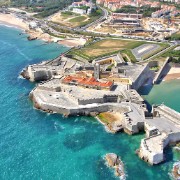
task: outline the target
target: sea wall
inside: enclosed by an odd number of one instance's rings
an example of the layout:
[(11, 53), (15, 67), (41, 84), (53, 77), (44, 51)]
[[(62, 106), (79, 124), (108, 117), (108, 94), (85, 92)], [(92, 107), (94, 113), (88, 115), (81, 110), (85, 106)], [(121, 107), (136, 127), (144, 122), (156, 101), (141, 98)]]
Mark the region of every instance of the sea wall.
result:
[(163, 144), (162, 140), (161, 143), (159, 140), (158, 145), (159, 146), (161, 146), (157, 148), (160, 150), (153, 151), (151, 147), (148, 146), (147, 141), (149, 141), (153, 138), (156, 138), (157, 136), (161, 136), (161, 134), (157, 134), (159, 135), (155, 135), (141, 140), (141, 142), (139, 152), (138, 154), (141, 159), (152, 165), (157, 164), (158, 164), (164, 160), (164, 156), (163, 152), (164, 146), (163, 148)]
[(31, 91), (30, 96), (34, 104), (34, 107), (38, 108), (36, 109), (41, 109), (41, 110), (49, 112), (53, 112), (61, 114), (70, 115), (88, 115), (93, 112), (101, 113), (102, 112), (113, 111), (117, 111), (121, 113), (127, 112), (130, 111), (129, 107), (125, 105), (112, 103), (96, 104), (80, 105), (76, 107), (64, 107), (59, 104), (53, 105), (55, 104), (49, 104), (45, 102), (40, 98), (39, 97), (34, 95), (32, 90), (32, 93)]
[[(167, 134), (164, 136), (161, 135), (163, 134), (158, 134), (141, 140), (141, 142), (139, 152), (139, 157), (145, 161), (152, 165), (154, 164), (158, 164), (164, 161), (164, 149), (170, 144), (172, 144), (180, 141), (180, 132), (175, 132), (177, 133), (171, 133), (167, 135)], [(151, 139), (159, 136), (159, 137), (162, 136), (156, 143), (157, 143), (157, 145), (153, 143), (155, 142)], [(152, 141), (151, 145), (148, 146), (146, 142), (151, 140), (152, 140)], [(152, 148), (153, 146), (158, 148)], [(160, 150), (157, 150), (158, 149)]]
[(30, 80), (33, 81), (41, 81), (50, 79), (52, 77), (52, 73), (50, 71), (46, 70), (39, 70), (37, 71), (33, 70), (33, 67), (29, 66), (27, 69), (29, 76)]

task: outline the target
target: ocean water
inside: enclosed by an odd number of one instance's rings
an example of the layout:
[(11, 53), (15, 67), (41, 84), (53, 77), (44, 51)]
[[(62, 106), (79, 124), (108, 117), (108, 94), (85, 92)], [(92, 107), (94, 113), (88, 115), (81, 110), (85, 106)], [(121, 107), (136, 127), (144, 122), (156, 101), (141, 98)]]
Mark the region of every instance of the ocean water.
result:
[(0, 180), (39, 180), (37, 179), (47, 180), (113, 180), (118, 178), (114, 176), (113, 171), (106, 166), (103, 158), (106, 153), (114, 152), (120, 156), (124, 162), (128, 180), (163, 180), (170, 179), (168, 172), (171, 170), (173, 163), (179, 158), (179, 154), (175, 152), (172, 148), (167, 149), (166, 155), (167, 161), (161, 165), (155, 166), (150, 166), (138, 158), (135, 152), (140, 143), (140, 139), (144, 137), (144, 134), (133, 136), (129, 136), (123, 133), (115, 134), (107, 133), (102, 125), (97, 122), (93, 117), (73, 117), (65, 118), (60, 115), (54, 114), (50, 115), (34, 109), (31, 102), (28, 97), (29, 93), (35, 85), (24, 79), (18, 77), (21, 70), (29, 64), (40, 62), (42, 60), (55, 57), (60, 53), (64, 52), (68, 48), (55, 44), (50, 44), (46, 45), (41, 41), (26, 41), (26, 34), (19, 35), (20, 31), (16, 29), (0, 26), (0, 88), (0, 176)]
[(140, 89), (140, 92), (150, 105), (155, 104), (162, 104), (162, 103), (166, 105), (179, 112), (180, 112), (180, 81), (178, 78), (177, 80), (165, 81), (164, 81), (159, 84), (155, 85), (152, 88), (152, 85), (148, 85), (144, 86)]

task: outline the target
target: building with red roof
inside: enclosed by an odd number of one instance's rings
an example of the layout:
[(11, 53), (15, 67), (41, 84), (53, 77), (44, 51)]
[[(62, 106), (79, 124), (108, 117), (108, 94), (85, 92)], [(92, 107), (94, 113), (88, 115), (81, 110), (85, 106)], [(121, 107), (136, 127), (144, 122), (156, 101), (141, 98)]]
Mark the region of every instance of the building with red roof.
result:
[(114, 83), (110, 81), (106, 81), (102, 82), (97, 81), (94, 77), (80, 77), (69, 75), (65, 77), (61, 82), (66, 84), (79, 86), (87, 88), (91, 88), (101, 90), (111, 90), (111, 87), (112, 89)]

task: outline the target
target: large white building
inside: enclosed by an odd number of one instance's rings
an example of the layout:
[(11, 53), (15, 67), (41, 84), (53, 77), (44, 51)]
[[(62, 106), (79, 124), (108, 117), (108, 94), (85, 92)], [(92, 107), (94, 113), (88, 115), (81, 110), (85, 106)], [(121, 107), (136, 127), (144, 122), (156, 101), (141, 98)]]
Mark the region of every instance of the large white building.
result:
[(73, 12), (79, 14), (84, 15), (82, 14), (86, 14), (86, 10), (84, 9), (77, 8), (73, 8)]

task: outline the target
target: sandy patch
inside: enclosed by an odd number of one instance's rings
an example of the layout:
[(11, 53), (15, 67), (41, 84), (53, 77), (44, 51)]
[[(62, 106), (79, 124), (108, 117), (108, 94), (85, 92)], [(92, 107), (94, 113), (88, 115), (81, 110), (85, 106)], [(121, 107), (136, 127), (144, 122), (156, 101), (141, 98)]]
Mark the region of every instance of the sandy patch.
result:
[(0, 23), (2, 24), (11, 26), (16, 27), (20, 29), (27, 30), (29, 29), (28, 25), (23, 21), (20, 19), (16, 17), (12, 14), (0, 14)]
[(108, 49), (87, 49), (83, 50), (85, 54), (87, 54), (89, 56), (96, 56), (103, 55), (103, 54), (112, 52), (120, 50), (120, 48), (115, 48), (111, 49), (112, 48)]
[(118, 48), (123, 47), (130, 42), (123, 41), (123, 44), (122, 41), (114, 40), (105, 40), (107, 41), (103, 41), (100, 43), (99, 44), (100, 47), (105, 47), (109, 48), (109, 47), (113, 48), (117, 48), (118, 46)]
[(164, 78), (164, 80), (171, 80), (176, 79), (180, 79), (180, 67), (172, 67), (168, 73)]
[(86, 43), (86, 39), (82, 38), (78, 39), (69, 39), (61, 40), (57, 43), (61, 44), (71, 47), (76, 46), (80, 46), (85, 44)]

